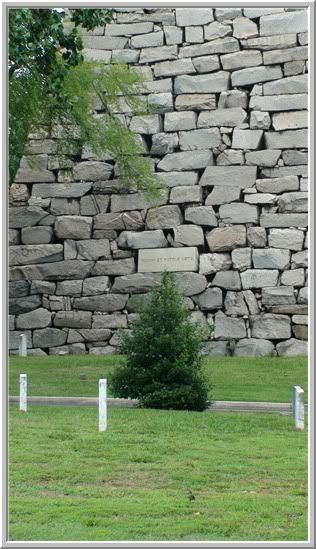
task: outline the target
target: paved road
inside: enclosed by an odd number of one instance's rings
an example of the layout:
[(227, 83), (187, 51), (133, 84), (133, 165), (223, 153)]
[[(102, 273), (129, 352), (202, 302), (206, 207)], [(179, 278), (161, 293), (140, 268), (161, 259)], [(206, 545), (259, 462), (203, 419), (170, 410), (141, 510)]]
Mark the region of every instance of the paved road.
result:
[[(234, 412), (276, 412), (284, 414), (292, 414), (292, 403), (251, 402), (227, 401), (212, 401), (212, 402), (206, 411), (215, 412), (219, 411)], [(28, 397), (28, 404), (36, 406), (83, 406), (94, 407), (98, 406), (98, 398), (92, 397), (48, 397), (35, 396), (31, 397)], [(137, 407), (139, 401), (128, 399), (120, 399), (108, 398), (108, 406), (111, 407), (130, 408)], [(19, 403), (19, 396), (12, 396), (8, 398), (11, 403)], [(307, 403), (305, 406), (305, 413), (308, 409)]]

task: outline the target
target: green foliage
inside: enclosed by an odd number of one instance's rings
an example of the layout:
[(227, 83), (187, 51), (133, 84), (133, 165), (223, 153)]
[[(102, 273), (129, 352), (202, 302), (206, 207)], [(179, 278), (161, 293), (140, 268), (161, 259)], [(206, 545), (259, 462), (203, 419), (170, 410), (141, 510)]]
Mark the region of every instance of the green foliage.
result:
[[(63, 22), (64, 13), (55, 9), (9, 9), (9, 163), (10, 183), (14, 180), (29, 133), (43, 126), (52, 126), (59, 127), (61, 135), (58, 141), (58, 154), (62, 155), (83, 145), (87, 145), (96, 155), (107, 151), (116, 163), (120, 178), (121, 190), (140, 190), (145, 192), (150, 200), (158, 197), (162, 186), (158, 178), (154, 173), (150, 159), (143, 156), (145, 152), (141, 142), (121, 121), (118, 115), (123, 99), (132, 113), (140, 113), (146, 110), (141, 95), (143, 78), (140, 72), (120, 63), (106, 67), (100, 64), (84, 62), (82, 53), (83, 43), (77, 27), (80, 25), (88, 31), (98, 25), (103, 25), (111, 20), (112, 11), (108, 9), (69, 9), (71, 29), (66, 32)], [(93, 111), (96, 98), (102, 104), (102, 115), (95, 115)]]
[(205, 335), (202, 328), (190, 320), (190, 312), (175, 285), (175, 278), (173, 273), (163, 273), (161, 286), (153, 291), (149, 304), (145, 306), (140, 314), (140, 320), (134, 327), (131, 333), (122, 335), (121, 351), (126, 357), (126, 363), (120, 366), (112, 376), (111, 382), (114, 396), (138, 398), (141, 406), (165, 409), (191, 410), (202, 411), (207, 407), (208, 384), (201, 370), (202, 360), (201, 352), (203, 347)]

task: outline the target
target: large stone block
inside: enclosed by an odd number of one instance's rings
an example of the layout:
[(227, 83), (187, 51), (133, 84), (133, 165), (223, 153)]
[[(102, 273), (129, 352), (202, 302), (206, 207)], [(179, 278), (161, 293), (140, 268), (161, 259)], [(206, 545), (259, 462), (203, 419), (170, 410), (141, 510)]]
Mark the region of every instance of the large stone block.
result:
[(194, 185), (198, 182), (198, 173), (193, 171), (189, 172), (168, 172), (164, 173), (160, 172), (156, 172), (158, 176), (166, 186), (171, 187)]
[(266, 15), (260, 18), (260, 36), (267, 36), (281, 34), (286, 34), (302, 32), (308, 32), (308, 20), (307, 15), (308, 13), (306, 9), (294, 11), (277, 14)]
[(167, 25), (165, 26), (164, 27), (164, 32), (166, 43), (167, 45), (180, 44), (182, 43), (183, 38), (182, 33), (182, 29), (174, 25)]
[(70, 296), (73, 297), (81, 296), (82, 286), (82, 281), (80, 280), (64, 280), (66, 281), (58, 282), (57, 285), (56, 295)]
[(248, 7), (250, 8), (245, 8), (244, 7), (243, 12), (245, 16), (251, 19), (255, 19), (263, 16), (264, 15), (269, 15), (271, 14), (284, 12), (284, 8), (280, 7), (276, 8), (262, 7), (255, 8), (257, 7)]
[(123, 231), (118, 238), (117, 243), (120, 248), (127, 249), (154, 248), (158, 248), (167, 247), (168, 244), (166, 239), (162, 230), (155, 230), (151, 231), (143, 231), (139, 233), (135, 232), (127, 231)]
[(127, 328), (127, 318), (126, 314), (118, 313), (114, 313), (110, 314), (103, 314), (93, 315), (93, 320), (92, 329), (114, 329)]
[(121, 212), (142, 209), (140, 210), (146, 209), (153, 206), (158, 206), (167, 203), (168, 199), (168, 191), (164, 190), (159, 198), (152, 201), (146, 198), (143, 192), (116, 195), (112, 195), (111, 200), (111, 212)]
[(15, 298), (27, 296), (29, 293), (30, 285), (29, 281), (25, 280), (19, 280), (15, 282), (10, 280), (9, 284), (9, 297), (11, 298)]
[(94, 262), (90, 261), (72, 260), (66, 260), (52, 263), (43, 263), (43, 264), (13, 267), (11, 271), (11, 280), (47, 280), (49, 281), (69, 279), (82, 279), (87, 277), (91, 272)]
[(180, 59), (173, 61), (167, 61), (155, 64), (154, 69), (155, 77), (174, 76), (185, 74), (193, 74), (197, 72), (190, 58), (185, 59)]
[(205, 206), (214, 205), (218, 205), (225, 204), (236, 201), (240, 201), (241, 190), (237, 187), (233, 187), (225, 186), (225, 193), (223, 193), (223, 188), (220, 186), (214, 186), (211, 192), (207, 197), (205, 201)]
[[(233, 132), (233, 136), (232, 147), (236, 149), (258, 149), (260, 145), (262, 138), (263, 134), (263, 130), (259, 130), (247, 129), (243, 130), (241, 129), (235, 128)], [(276, 148), (275, 146), (270, 148)]]
[(217, 220), (216, 215), (212, 206), (192, 206), (185, 209), (185, 220), (196, 225), (210, 226), (217, 227)]
[(257, 206), (244, 203), (233, 203), (229, 204), (224, 204), (219, 207), (219, 215), (221, 219), (224, 223), (240, 224), (241, 223), (252, 223), (256, 224), (258, 222), (259, 212)]
[(246, 49), (250, 48), (251, 49), (269, 50), (289, 48), (297, 46), (297, 40), (296, 33), (291, 34), (280, 34), (272, 36), (262, 36), (255, 38), (244, 39), (240, 41), (243, 48)]
[(241, 108), (246, 109), (248, 106), (248, 96), (245, 91), (237, 90), (230, 90), (221, 92), (218, 103), (218, 109), (222, 109)]
[(164, 35), (162, 31), (161, 31), (150, 33), (146, 34), (138, 35), (132, 37), (130, 43), (132, 48), (142, 48), (162, 46), (163, 44), (163, 37)]
[(266, 230), (262, 227), (248, 227), (247, 230), (247, 244), (254, 248), (261, 248), (266, 246), (267, 238), (266, 234)]
[(281, 155), (281, 150), (261, 150), (263, 151), (246, 152), (245, 157), (247, 165), (253, 165), (265, 167), (272, 167), (276, 165)]
[(91, 328), (92, 318), (92, 313), (88, 311), (58, 311), (54, 318), (54, 326), (57, 327), (80, 328)]
[(168, 153), (172, 153), (178, 145), (178, 133), (160, 133), (154, 135), (152, 139), (152, 144), (150, 152), (151, 156), (155, 155), (156, 156), (162, 156)]
[(235, 186), (241, 189), (251, 187), (255, 184), (257, 167), (253, 166), (208, 166), (205, 170), (200, 180), (199, 184), (203, 186)]
[[(56, 284), (51, 282), (32, 280), (30, 294), (41, 294), (54, 295), (56, 291)], [(27, 282), (25, 281), (18, 281), (21, 282)]]
[[(112, 289), (112, 291), (118, 294), (125, 293), (144, 293), (149, 291), (161, 284), (161, 273), (136, 273), (129, 275), (116, 277)], [(113, 295), (115, 294), (110, 295), (105, 297), (120, 297)], [(124, 308), (126, 301), (122, 307), (116, 307), (118, 309)], [(127, 300), (127, 296), (123, 298)], [(115, 308), (111, 311), (117, 310)]]
[(104, 162), (92, 161), (83, 161), (83, 162), (76, 164), (73, 170), (73, 175), (75, 180), (80, 181), (92, 181), (105, 180), (109, 179), (113, 169), (113, 166)]
[(285, 249), (280, 249), (274, 248), (268, 249), (253, 249), (253, 264), (255, 269), (278, 269), (283, 270), (289, 268), (290, 264), (290, 254), (289, 250)]
[(244, 16), (239, 16), (233, 20), (233, 36), (240, 39), (258, 35), (258, 29), (256, 23), (253, 21)]
[(208, 356), (227, 356), (229, 355), (227, 343), (226, 341), (207, 341), (204, 346), (203, 349), (202, 354)]
[(158, 163), (157, 168), (164, 171), (178, 171), (195, 170), (200, 169), (205, 167), (212, 161), (213, 155), (212, 151), (208, 150), (201, 150), (197, 151), (191, 151), (179, 152), (171, 154), (168, 154)]
[(248, 315), (248, 308), (245, 301), (243, 293), (234, 291), (228, 291), (225, 298), (225, 304), (224, 302), (225, 310), (226, 314), (231, 315), (243, 316)]
[(307, 93), (297, 93), (299, 94), (288, 95), (275, 95), (253, 96), (250, 99), (250, 109), (257, 111), (287, 111), (303, 109), (307, 109), (308, 105), (308, 97)]
[(110, 246), (108, 239), (99, 239), (97, 240), (79, 240), (75, 242), (76, 247), (77, 251), (76, 259), (81, 260), (81, 259), (90, 260), (107, 259), (111, 257)]
[(265, 356), (273, 356), (275, 351), (274, 350), (274, 346), (272, 342), (264, 339), (247, 338), (249, 339), (243, 339), (238, 341), (235, 347), (234, 352), (234, 356), (260, 357)]
[(52, 198), (50, 206), (50, 213), (57, 216), (66, 215), (79, 215), (80, 211), (79, 199), (57, 198)]
[(142, 115), (134, 116), (131, 121), (130, 126), (131, 130), (137, 133), (148, 135), (159, 133), (162, 129), (160, 116), (157, 114), (150, 115)]
[(276, 351), (279, 356), (301, 356), (299, 355), (308, 356), (308, 343), (295, 338), (291, 338), (286, 341), (281, 342), (276, 345)]
[(192, 225), (181, 225), (174, 229), (174, 241), (176, 245), (187, 246), (204, 246), (204, 234), (202, 229), (200, 226)]
[[(101, 295), (85, 297), (78, 298), (74, 298), (74, 308), (89, 311), (112, 312), (124, 309), (127, 302), (128, 297), (127, 295), (113, 294), (108, 294), (106, 295)], [(120, 279), (126, 277), (117, 277), (116, 281)]]
[[(96, 36), (83, 36), (82, 39), (84, 47), (88, 49), (105, 50), (113, 50), (125, 48), (128, 42), (128, 39), (124, 37), (97, 36)], [(104, 31), (103, 29), (102, 35)]]
[(224, 70), (233, 70), (240, 69), (257, 66), (262, 64), (262, 53), (258, 50), (243, 50), (241, 51), (221, 56), (221, 62)]
[(308, 227), (308, 218), (307, 214), (295, 213), (291, 214), (281, 213), (283, 214), (262, 214), (260, 217), (260, 225), (267, 228), (277, 228), (300, 227)]
[(106, 25), (105, 30), (105, 37), (111, 36), (130, 36), (149, 33), (153, 31), (154, 26), (152, 22), (139, 22), (135, 23), (119, 24), (114, 23)]
[(275, 149), (306, 148), (308, 147), (308, 131), (304, 129), (300, 129), (298, 130), (291, 130), (279, 132), (265, 132), (265, 143), (267, 148)]
[[(32, 190), (32, 197), (51, 198), (57, 197), (66, 198), (71, 198), (80, 197), (84, 195), (89, 192), (92, 186), (92, 182), (75, 183), (71, 182), (71, 183), (64, 184), (60, 183), (56, 184), (39, 184), (33, 185)], [(47, 215), (47, 212), (44, 213)]]
[(180, 149), (184, 151), (188, 150), (192, 150), (209, 149), (218, 147), (222, 144), (221, 136), (220, 132), (218, 128), (213, 128), (209, 129), (200, 129), (189, 131), (179, 131), (179, 139)]
[(82, 291), (82, 295), (85, 296), (104, 294), (108, 292), (110, 288), (110, 280), (108, 276), (104, 275), (105, 276), (96, 276), (83, 280)]
[(297, 176), (290, 176), (283, 176), (285, 177), (266, 179), (258, 179), (256, 182), (256, 187), (258, 192), (278, 194), (288, 191), (299, 190), (299, 181)]
[(308, 46), (303, 46), (301, 47), (296, 47), (287, 49), (279, 50), (275, 50), (264, 52), (263, 57), (265, 66), (266, 65), (290, 62), (302, 60), (308, 60)]
[(229, 270), (227, 271), (220, 271), (216, 273), (214, 278), (212, 281), (211, 286), (217, 286), (224, 289), (229, 290), (241, 290), (241, 284), (239, 272), (235, 270)]
[(50, 183), (56, 180), (54, 173), (49, 170), (41, 169), (19, 168), (15, 177), (15, 183), (29, 183), (46, 182)]
[(304, 232), (296, 229), (275, 229), (271, 228), (269, 232), (268, 241), (270, 247), (277, 248), (283, 248), (288, 249), (294, 251), (301, 251), (303, 247), (304, 236)]
[(210, 112), (207, 111), (200, 114), (198, 120), (198, 124), (197, 124), (199, 128), (213, 126), (218, 126), (233, 127), (238, 126), (246, 120), (247, 116), (247, 112), (243, 109), (239, 107), (234, 108), (230, 108), (218, 109), (214, 111)]
[(215, 71), (220, 69), (220, 64), (218, 55), (210, 55), (208, 56), (196, 57), (192, 59), (192, 64), (193, 62), (194, 67), (198, 73), (207, 73)]
[(28, 227), (22, 228), (21, 235), (21, 239), (22, 243), (27, 245), (34, 244), (48, 244), (52, 241), (53, 237), (53, 228), (44, 226), (40, 226), (38, 227)]
[(266, 82), (272, 80), (276, 80), (283, 77), (282, 71), (280, 66), (276, 66), (270, 67), (263, 66), (254, 68), (253, 67), (234, 71), (232, 74), (232, 86), (247, 86), (251, 84)]
[(176, 273), (175, 275), (176, 281), (176, 285), (179, 291), (188, 297), (198, 294), (202, 292), (206, 289), (207, 283), (206, 277), (201, 274), (193, 272), (185, 272), (181, 273)]
[(175, 86), (174, 90), (175, 94), (207, 93), (213, 93), (220, 92), (229, 88), (229, 79), (230, 77), (229, 72), (221, 71), (216, 72), (218, 73), (212, 74), (192, 76), (185, 75), (181, 76), (177, 76), (175, 79)]
[(221, 227), (213, 229), (212, 231), (206, 234), (206, 238), (209, 249), (212, 252), (219, 252), (230, 251), (236, 248), (246, 246), (246, 228), (242, 225), (237, 225), (233, 227)]
[(249, 248), (237, 248), (233, 250), (232, 251), (232, 258), (233, 268), (238, 270), (240, 271), (244, 271), (244, 270), (252, 267), (252, 249), (248, 247)]
[(242, 288), (245, 289), (260, 288), (272, 286), (276, 286), (278, 280), (279, 274), (279, 270), (261, 269), (249, 269), (241, 273), (241, 278)]
[(38, 347), (43, 348), (54, 347), (66, 344), (67, 335), (66, 331), (55, 328), (47, 327), (48, 328), (34, 330), (33, 335), (33, 347), (37, 348)]
[(31, 264), (44, 263), (57, 262), (63, 259), (63, 244), (39, 244), (36, 245), (11, 246), (9, 250), (10, 256), (10, 265), (24, 265)]
[(111, 336), (111, 330), (102, 328), (98, 329), (87, 329), (70, 329), (68, 336), (67, 343), (86, 342), (97, 342), (100, 344), (104, 342), (109, 340)]
[(211, 110), (216, 108), (216, 94), (199, 94), (193, 93), (195, 94), (185, 94), (176, 96), (175, 105), (175, 109), (178, 111), (185, 111), (195, 109), (196, 111)]
[(146, 218), (146, 227), (149, 229), (164, 229), (173, 228), (177, 226), (182, 224), (183, 218), (180, 208), (176, 205), (172, 206), (170, 205), (168, 206), (163, 206), (153, 209), (149, 209)]
[(282, 285), (289, 286), (299, 287), (300, 286), (304, 286), (305, 282), (305, 275), (303, 267), (298, 269), (293, 269), (285, 271), (282, 273), (280, 281)]
[(175, 132), (181, 130), (191, 130), (196, 128), (197, 114), (193, 111), (188, 111), (183, 113), (173, 112), (166, 113), (164, 119), (164, 131), (169, 132)]
[(269, 96), (285, 94), (308, 94), (308, 79), (306, 74), (302, 75), (294, 76), (289, 77), (281, 78), (272, 82), (265, 83), (263, 86), (263, 94)]
[(176, 23), (178, 26), (183, 27), (194, 25), (194, 26), (199, 25), (204, 25), (214, 21), (213, 8), (201, 8), (193, 7), (195, 8), (186, 7), (184, 8), (176, 8)]
[(140, 64), (145, 63), (154, 63), (160, 61), (177, 59), (178, 49), (177, 45), (172, 45), (168, 46), (163, 46), (152, 48), (147, 47), (141, 50), (141, 53), (139, 61)]
[(261, 314), (256, 316), (250, 317), (251, 334), (253, 338), (266, 339), (287, 339), (291, 337), (291, 322), (289, 317), (284, 315), (280, 315), (267, 313), (268, 314)]
[(164, 113), (173, 110), (173, 97), (172, 93), (156, 93), (148, 95), (148, 106), (153, 112), (158, 113)]
[(301, 192), (296, 192), (286, 193), (282, 194), (278, 199), (278, 211), (282, 213), (285, 212), (308, 212), (308, 192), (304, 192), (300, 191)]
[(47, 327), (51, 325), (51, 313), (47, 309), (39, 308), (32, 311), (19, 315), (16, 320), (16, 329), (24, 329), (43, 328)]
[(267, 287), (262, 289), (262, 304), (266, 306), (287, 304), (292, 304), (296, 303), (294, 292), (294, 288), (290, 286), (279, 286), (277, 287), (270, 287), (272, 288)]
[(23, 206), (21, 207), (14, 207), (10, 208), (9, 217), (9, 228), (16, 229), (26, 227), (33, 226), (40, 222), (44, 217), (48, 216), (48, 212), (47, 212), (40, 207), (34, 206)]
[(226, 253), (211, 253), (207, 254), (200, 254), (200, 268), (199, 270), (200, 274), (206, 275), (215, 273), (219, 271), (226, 270), (230, 269), (232, 265), (230, 254)]
[(204, 37), (206, 41), (218, 39), (232, 34), (232, 30), (230, 25), (220, 23), (216, 21), (214, 21), (207, 25), (204, 25)]
[(302, 267), (308, 267), (308, 250), (306, 249), (302, 251), (297, 253), (292, 254), (291, 263), (291, 268), (294, 269)]
[(238, 40), (232, 37), (227, 36), (223, 38), (212, 40), (203, 44), (187, 46), (180, 48), (179, 56), (180, 58), (187, 57), (193, 58), (196, 57), (209, 55), (214, 54), (224, 54), (236, 52), (240, 49)]
[(220, 311), (215, 314), (215, 326), (214, 337), (219, 340), (223, 340), (231, 338), (240, 339), (246, 337), (246, 331), (245, 320), (238, 318), (231, 318), (225, 315), (223, 312)]
[(144, 225), (144, 221), (142, 215), (140, 211), (129, 211), (120, 213), (114, 212), (106, 214), (101, 214), (97, 215), (94, 219), (94, 229), (97, 230), (109, 231), (118, 230), (138, 230), (142, 229)]
[(198, 295), (193, 296), (193, 300), (196, 305), (203, 311), (210, 311), (215, 309), (219, 309), (222, 307), (223, 299), (222, 294), (222, 290), (218, 288), (208, 288)]
[(58, 217), (55, 223), (55, 231), (57, 238), (64, 239), (73, 239), (75, 240), (88, 239), (91, 237), (92, 225), (92, 221), (91, 217), (76, 216), (74, 215), (72, 216), (64, 216)]
[(109, 260), (101, 261), (97, 261), (92, 271), (92, 274), (97, 276), (102, 275), (114, 276), (121, 275), (126, 275), (134, 273), (136, 269), (135, 266), (135, 262), (133, 258), (128, 258), (124, 259)]

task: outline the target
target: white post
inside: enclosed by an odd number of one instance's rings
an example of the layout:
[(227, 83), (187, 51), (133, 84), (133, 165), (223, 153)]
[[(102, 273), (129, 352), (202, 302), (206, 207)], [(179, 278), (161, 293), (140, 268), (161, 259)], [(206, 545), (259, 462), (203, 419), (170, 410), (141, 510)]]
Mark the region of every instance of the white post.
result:
[(19, 409), (26, 412), (27, 410), (27, 375), (25, 374), (20, 374), (20, 394)]
[(24, 334), (20, 334), (20, 339), (19, 352), (19, 356), (26, 357), (27, 355), (27, 344), (26, 335)]
[(99, 431), (105, 431), (107, 427), (107, 379), (99, 379)]
[(295, 423), (295, 427), (298, 429), (304, 429), (304, 390), (299, 386), (294, 386), (293, 389), (293, 405), (292, 403), (293, 411), (293, 415)]

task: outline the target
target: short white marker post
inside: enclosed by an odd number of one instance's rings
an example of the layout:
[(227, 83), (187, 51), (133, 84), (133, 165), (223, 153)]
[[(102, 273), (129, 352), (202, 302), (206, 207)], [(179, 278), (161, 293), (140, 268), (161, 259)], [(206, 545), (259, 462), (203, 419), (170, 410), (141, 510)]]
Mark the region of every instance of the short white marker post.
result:
[(107, 427), (107, 379), (99, 379), (99, 431), (105, 431)]
[(27, 411), (27, 375), (25, 374), (20, 374), (20, 390), (19, 409), (22, 411)]
[(293, 387), (293, 402), (292, 404), (294, 421), (295, 423), (295, 427), (298, 429), (304, 429), (304, 391), (301, 387), (297, 385)]
[(19, 352), (19, 356), (26, 357), (27, 355), (27, 343), (26, 336), (25, 334), (21, 334), (20, 337)]

